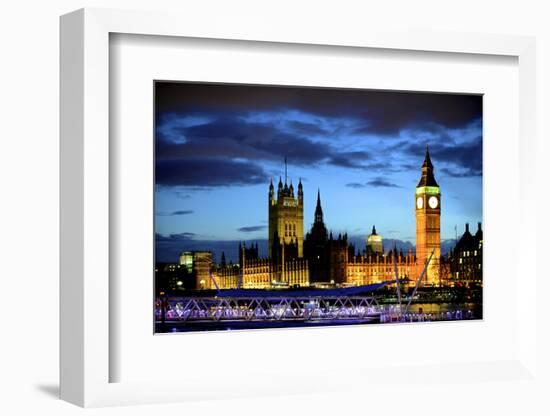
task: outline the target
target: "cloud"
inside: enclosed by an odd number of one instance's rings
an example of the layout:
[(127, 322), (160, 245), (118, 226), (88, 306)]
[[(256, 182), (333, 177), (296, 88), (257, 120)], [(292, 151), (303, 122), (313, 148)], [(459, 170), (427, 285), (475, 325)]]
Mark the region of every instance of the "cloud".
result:
[(332, 165), (348, 168), (360, 169), (364, 169), (366, 167), (364, 161), (370, 159), (369, 153), (362, 151), (354, 151), (352, 152), (343, 152), (330, 156), (329, 161)]
[(188, 241), (192, 239), (196, 236), (196, 234), (191, 232), (184, 232), (182, 233), (178, 233), (165, 235), (157, 233), (156, 232), (155, 239), (158, 242), (177, 242)]
[(463, 145), (451, 146), (444, 146), (436, 148), (433, 153), (435, 158), (439, 161), (443, 162), (455, 167), (457, 169), (445, 168), (440, 169), (450, 176), (458, 176), (462, 177), (471, 176), (482, 176), (482, 141), (480, 137), (472, 143), (468, 143)]
[(237, 231), (242, 232), (248, 233), (253, 232), (260, 231), (265, 229), (268, 227), (265, 225), (258, 225), (256, 226), (247, 226), (238, 228)]
[(293, 120), (286, 123), (286, 126), (290, 131), (304, 135), (325, 135), (330, 132), (319, 125), (314, 123), (305, 122)]
[(344, 186), (349, 187), (355, 189), (359, 189), (364, 188), (367, 186), (364, 184), (354, 182), (352, 183), (348, 183)]
[[(157, 82), (155, 88), (156, 114), (170, 112), (183, 112), (187, 115), (186, 124), (198, 123), (197, 116), (204, 116), (204, 112), (215, 111), (230, 114), (249, 111), (253, 109), (257, 112), (279, 112), (290, 109), (310, 114), (314, 117), (331, 118), (344, 118), (358, 120), (354, 127), (356, 134), (367, 134), (396, 135), (404, 128), (430, 122), (450, 128), (460, 127), (481, 116), (482, 108), (481, 95), (442, 94), (351, 89), (254, 86), (234, 84), (205, 84)], [(317, 134), (323, 127), (310, 125), (296, 125), (292, 127), (308, 134)]]
[[(290, 164), (304, 166), (316, 166), (326, 164), (345, 168), (364, 169), (370, 157), (369, 151), (355, 150), (340, 151), (335, 146), (314, 141), (298, 132), (289, 133), (276, 124), (252, 122), (238, 116), (217, 118), (210, 117), (211, 122), (177, 129), (177, 137), (173, 135), (174, 129), (162, 126), (157, 128), (156, 150), (156, 175), (157, 184), (167, 186), (210, 187), (257, 184), (264, 183), (269, 175), (261, 166), (264, 162), (282, 162), (286, 156)], [(174, 122), (173, 116), (161, 120), (160, 124)], [(185, 140), (181, 140), (181, 135), (185, 136)]]
[(400, 186), (390, 182), (383, 178), (379, 177), (377, 177), (363, 184), (364, 183), (351, 182), (353, 183), (348, 183), (344, 186), (355, 189), (361, 189), (365, 188), (369, 186), (376, 187), (400, 188)]
[[(331, 89), (178, 83), (161, 82), (155, 84), (156, 116), (156, 163), (158, 183), (163, 186), (201, 188), (252, 185), (265, 182), (272, 173), (268, 165), (281, 164), (286, 156), (290, 165), (311, 168), (333, 167), (371, 171), (381, 175), (419, 169), (426, 146), (429, 142), (433, 160), (440, 172), (456, 177), (481, 176), (481, 131), (482, 101), (480, 96), (470, 95)], [(376, 181), (368, 186), (385, 186)]]
[(468, 177), (481, 176), (481, 171), (470, 169), (469, 168), (465, 169), (441, 168), (441, 172), (445, 175), (450, 177), (459, 178), (464, 178)]
[(202, 159), (179, 160), (157, 160), (156, 167), (156, 184), (164, 186), (214, 187), (238, 185), (247, 185), (265, 183), (268, 177), (263, 168), (258, 165), (239, 161), (216, 159)]
[(397, 185), (393, 183), (392, 183), (381, 177), (377, 177), (367, 182), (366, 185), (374, 187), (382, 187), (395, 188), (399, 188), (401, 187)]
[[(416, 142), (411, 140), (398, 143), (390, 148), (394, 152), (403, 154), (408, 157), (424, 155), (427, 143), (428, 144), (431, 158), (435, 166), (436, 177), (438, 170), (448, 176), (457, 177), (473, 177), (482, 175), (482, 137), (478, 135), (458, 143), (451, 141), (422, 141)], [(402, 168), (410, 168), (409, 164), (404, 164)]]
[[(157, 159), (215, 158), (244, 159), (252, 161), (282, 161), (286, 156), (292, 163), (304, 165), (313, 165), (340, 153), (329, 145), (321, 143), (316, 143), (298, 132), (287, 132), (277, 123), (248, 121), (241, 115), (230, 116), (220, 116), (205, 124), (182, 129), (182, 133), (186, 138), (186, 142), (178, 142), (177, 137), (164, 135), (157, 127), (156, 154)], [(165, 120), (161, 118), (160, 124), (171, 123), (174, 117)]]
[(194, 213), (194, 211), (192, 210), (177, 210), (179, 211), (175, 211), (168, 213), (159, 213), (155, 214), (158, 216), (175, 216), (188, 215)]

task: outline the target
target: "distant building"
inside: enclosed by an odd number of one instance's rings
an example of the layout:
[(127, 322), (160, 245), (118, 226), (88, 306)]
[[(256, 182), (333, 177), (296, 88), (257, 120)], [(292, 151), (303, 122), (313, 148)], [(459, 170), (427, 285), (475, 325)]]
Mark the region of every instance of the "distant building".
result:
[(181, 290), (190, 285), (187, 281), (188, 274), (186, 268), (182, 267), (176, 263), (157, 263), (155, 269), (155, 288), (157, 295), (161, 292), (168, 293), (172, 293)]
[(469, 286), (482, 284), (483, 278), (483, 234), (480, 222), (476, 234), (472, 235), (469, 229), (469, 225), (467, 222), (465, 226), (465, 231), (450, 254), (450, 278), (449, 280), (451, 284)]
[(215, 286), (212, 281), (210, 274), (213, 261), (211, 251), (188, 251), (181, 253), (179, 260), (179, 265), (186, 273), (188, 277), (183, 285), (187, 289), (211, 289)]
[(373, 224), (372, 232), (368, 235), (366, 243), (366, 254), (383, 254), (383, 244), (381, 235), (377, 234), (375, 226)]
[(186, 268), (186, 269), (188, 273), (192, 273), (193, 269), (193, 259), (194, 255), (193, 252), (185, 251), (187, 252), (182, 252), (179, 259), (179, 265)]

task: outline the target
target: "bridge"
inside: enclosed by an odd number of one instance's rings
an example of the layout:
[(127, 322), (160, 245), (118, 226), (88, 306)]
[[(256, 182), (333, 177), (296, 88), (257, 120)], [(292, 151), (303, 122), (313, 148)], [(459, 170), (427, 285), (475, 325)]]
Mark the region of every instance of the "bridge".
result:
[(293, 296), (259, 297), (172, 297), (163, 300), (157, 299), (155, 310), (155, 317), (157, 321), (203, 322), (224, 321), (274, 321), (347, 320), (352, 319), (362, 321), (368, 321), (379, 320), (381, 309), (375, 297), (371, 296)]

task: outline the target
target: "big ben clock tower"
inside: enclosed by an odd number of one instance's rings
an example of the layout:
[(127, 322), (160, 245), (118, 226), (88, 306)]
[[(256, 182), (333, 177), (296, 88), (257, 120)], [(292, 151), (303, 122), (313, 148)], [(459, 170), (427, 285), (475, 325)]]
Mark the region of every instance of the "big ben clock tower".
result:
[(427, 270), (426, 274), (423, 278), (423, 283), (430, 285), (439, 285), (440, 259), (440, 231), (441, 197), (440, 189), (435, 179), (433, 166), (430, 157), (428, 147), (427, 147), (423, 164), (421, 178), (416, 188), (415, 195), (416, 227), (416, 252), (418, 271), (417, 278), (422, 271), (427, 260), (433, 251), (433, 255)]

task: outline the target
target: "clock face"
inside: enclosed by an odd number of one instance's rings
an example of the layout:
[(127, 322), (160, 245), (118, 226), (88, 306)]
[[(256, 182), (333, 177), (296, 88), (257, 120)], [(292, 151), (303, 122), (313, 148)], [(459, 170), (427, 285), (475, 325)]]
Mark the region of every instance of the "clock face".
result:
[(438, 201), (437, 197), (433, 196), (431, 196), (428, 201), (430, 208), (434, 209), (438, 207)]
[(418, 209), (422, 209), (423, 205), (423, 199), (422, 197), (418, 197), (416, 201), (416, 204)]

